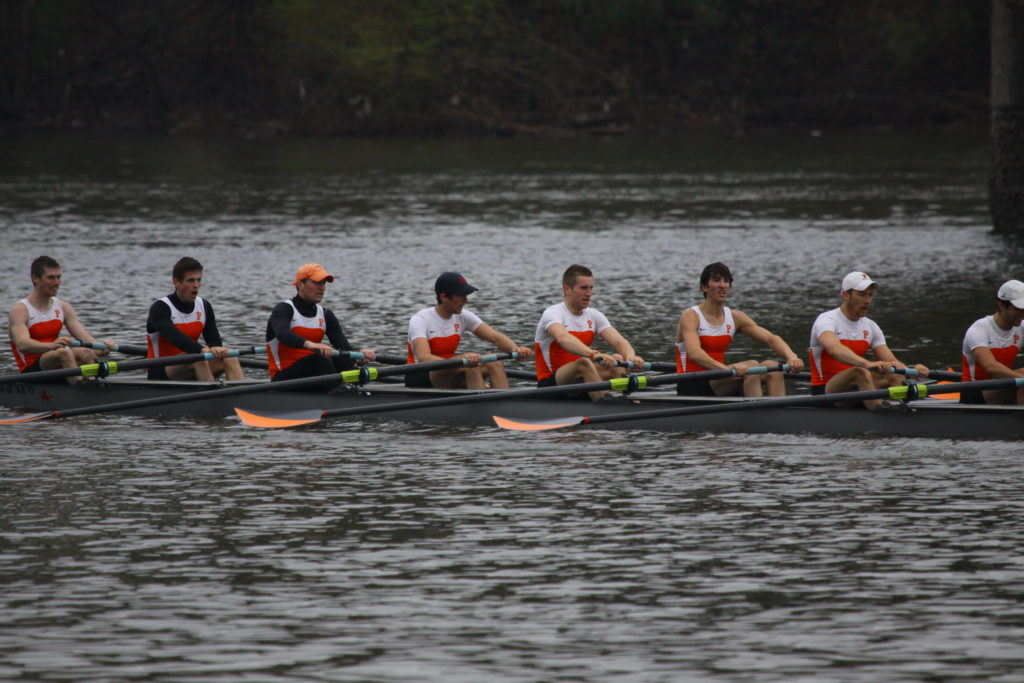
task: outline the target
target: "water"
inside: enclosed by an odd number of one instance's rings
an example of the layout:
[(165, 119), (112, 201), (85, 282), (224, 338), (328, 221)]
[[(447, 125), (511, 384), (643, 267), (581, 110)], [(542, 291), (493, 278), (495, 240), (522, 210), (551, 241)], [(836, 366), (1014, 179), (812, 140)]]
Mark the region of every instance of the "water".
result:
[[(1024, 638), (1024, 517), (1018, 489), (1024, 470), (1017, 443), (588, 431), (525, 434), (366, 420), (288, 431), (252, 431), (234, 421), (152, 419), (115, 415), (9, 426), (0, 435), (0, 680), (371, 680), (1024, 680), (1019, 661)], [(204, 293), (213, 303), (228, 344), (259, 342), (271, 305), (290, 294), (291, 275), (303, 261), (320, 260), (338, 277), (326, 297), (355, 343), (398, 354), (409, 314), (431, 302), (431, 281), (443, 269), (461, 270), (480, 290), (473, 303), (485, 320), (519, 340), (530, 340), (541, 309), (559, 299), (559, 274), (571, 261), (589, 264), (598, 276), (595, 302), (647, 358), (667, 359), (679, 309), (696, 301), (699, 269), (714, 259), (729, 263), (737, 277), (734, 304), (802, 350), (814, 316), (837, 302), (838, 281), (848, 269), (863, 268), (882, 284), (873, 314), (900, 357), (934, 366), (955, 364), (963, 328), (987, 311), (1000, 281), (1020, 276), (1020, 244), (987, 232), (984, 139), (925, 133), (680, 141), (261, 142), (35, 139), (6, 141), (0, 152), (0, 224), (4, 237), (0, 299), (7, 305), (28, 292), (27, 263), (46, 252), (64, 265), (63, 292), (97, 336), (140, 344), (148, 303), (170, 291), (170, 266), (186, 253), (205, 263)]]

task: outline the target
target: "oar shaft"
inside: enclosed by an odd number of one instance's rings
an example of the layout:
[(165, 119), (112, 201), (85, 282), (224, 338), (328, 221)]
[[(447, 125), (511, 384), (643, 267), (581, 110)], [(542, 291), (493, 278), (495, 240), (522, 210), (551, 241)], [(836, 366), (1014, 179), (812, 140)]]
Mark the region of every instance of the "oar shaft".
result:
[[(804, 406), (879, 399), (890, 399), (899, 400), (925, 398), (930, 386), (922, 384), (893, 386), (883, 389), (802, 396), (794, 396), (695, 406), (626, 413), (615, 413), (582, 418), (581, 424), (595, 424), (667, 417), (676, 417), (723, 412), (754, 410), (779, 407)], [(1006, 378), (1001, 379), (943, 384), (935, 387), (936, 393), (950, 393), (1024, 386), (1024, 378)], [(910, 395), (911, 386), (915, 387), (916, 395)]]
[[(928, 369), (928, 379), (943, 381), (962, 381), (962, 374), (958, 372)], [(922, 374), (915, 368), (902, 368), (890, 367), (891, 371), (896, 374), (901, 374), (910, 377), (918, 377)]]
[[(70, 347), (80, 347), (100, 351), (108, 350), (128, 355), (147, 355), (148, 351), (147, 346), (127, 344), (116, 344), (111, 348), (101, 342), (86, 342), (78, 340), (72, 340)], [(242, 347), (253, 349), (248, 352), (257, 354), (265, 352), (265, 346), (254, 346), (250, 347)], [(241, 364), (258, 368), (254, 363), (258, 364), (261, 362), (256, 359), (244, 359)], [(363, 354), (359, 353), (353, 358), (362, 358)], [(262, 361), (262, 367), (266, 368), (266, 362)], [(337, 351), (335, 355), (341, 354)]]
[(79, 347), (86, 348), (98, 351), (112, 351), (128, 355), (146, 355), (148, 351), (147, 347), (139, 345), (123, 344), (115, 344), (112, 348), (101, 342), (86, 342), (78, 340), (72, 340), (70, 347)]
[[(101, 361), (72, 368), (65, 368), (12, 375), (0, 376), (0, 384), (20, 382), (31, 382), (72, 377), (104, 377), (124, 371), (187, 364), (205, 360), (209, 361), (215, 358), (214, 354), (207, 352), (198, 354), (183, 354), (172, 356), (122, 361)], [(255, 346), (247, 349), (237, 349), (229, 351), (228, 356), (232, 357), (254, 353)]]
[[(330, 384), (359, 382), (364, 376), (364, 371), (373, 376), (389, 374), (402, 374), (410, 371), (427, 370), (469, 365), (467, 359), (447, 359), (428, 363), (399, 366), (391, 368), (365, 368), (310, 377), (251, 385), (227, 387), (219, 389), (205, 390), (139, 400), (54, 411), (50, 417), (70, 417), (89, 414), (137, 409), (161, 405), (166, 405), (270, 391), (285, 391)], [(493, 356), (484, 356), (485, 362), (512, 357), (516, 354), (498, 354)]]
[[(516, 389), (403, 402), (381, 405), (349, 407), (324, 411), (322, 417), (339, 417), (381, 412), (387, 412), (454, 405), (479, 402), (487, 402), (511, 399), (528, 399), (607, 390), (625, 391), (644, 387), (702, 378), (710, 379), (731, 376), (736, 373), (733, 369), (690, 373), (685, 373), (651, 376), (637, 375), (609, 380), (529, 389)], [(761, 373), (771, 369), (760, 365)]]

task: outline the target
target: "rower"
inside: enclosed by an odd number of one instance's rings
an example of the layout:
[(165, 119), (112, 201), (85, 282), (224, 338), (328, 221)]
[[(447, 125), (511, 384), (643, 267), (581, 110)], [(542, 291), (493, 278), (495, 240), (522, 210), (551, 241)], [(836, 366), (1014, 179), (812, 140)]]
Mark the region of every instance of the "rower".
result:
[[(244, 373), (237, 358), (227, 356), (230, 350), (223, 346), (212, 304), (198, 295), (202, 284), (203, 265), (193, 257), (183, 257), (172, 267), (172, 283), (174, 292), (153, 302), (146, 321), (147, 341), (147, 358), (159, 358), (183, 354), (211, 353), (215, 358), (189, 364), (150, 368), (147, 377), (152, 380), (188, 380), (211, 381), (222, 374), (229, 380), (244, 380)], [(205, 343), (198, 342), (201, 335)]]
[(747, 376), (747, 369), (758, 366), (777, 367), (778, 363), (773, 360), (746, 360), (726, 365), (725, 354), (736, 333), (743, 333), (751, 339), (768, 347), (785, 361), (793, 372), (799, 372), (804, 364), (781, 337), (756, 324), (750, 316), (725, 305), (733, 284), (733, 277), (729, 268), (723, 263), (718, 262), (706, 265), (701, 274), (699, 284), (704, 301), (683, 311), (678, 321), (676, 337), (676, 372), (681, 373), (731, 369), (736, 370), (736, 376), (721, 379), (678, 382), (677, 394), (708, 396), (763, 396), (766, 389), (769, 396), (785, 396), (785, 382), (781, 371)]
[[(1009, 280), (1000, 287), (997, 293), (995, 314), (976, 320), (968, 329), (965, 335), (962, 348), (962, 381), (970, 381), (997, 378), (1024, 377), (1024, 368), (1013, 369), (1013, 364), (1024, 343), (1024, 330), (1021, 325), (1024, 318), (1024, 283), (1017, 280)], [(960, 403), (979, 404), (1013, 404), (1024, 405), (1024, 387), (969, 392), (961, 391)]]
[[(885, 337), (877, 324), (866, 316), (879, 286), (865, 272), (852, 271), (842, 279), (840, 296), (842, 301), (840, 307), (821, 313), (812, 327), (810, 338), (810, 352), (812, 383), (811, 394), (823, 394), (859, 390), (863, 391), (900, 385), (905, 377), (892, 371), (906, 368), (895, 356), (886, 344)], [(881, 404), (881, 399), (863, 400), (864, 407), (874, 408)], [(920, 376), (927, 377), (928, 369), (922, 365), (914, 365)], [(875, 360), (870, 362), (866, 357), (869, 349)], [(843, 407), (852, 407), (847, 401)]]
[[(93, 342), (97, 341), (87, 330), (70, 303), (56, 297), (61, 285), (62, 271), (58, 262), (51, 257), (43, 255), (35, 259), (30, 266), (30, 274), (33, 290), (27, 297), (15, 303), (9, 313), (9, 329), (10, 345), (20, 372), (26, 373), (63, 368), (70, 368), (95, 363), (97, 356), (107, 356), (108, 350), (95, 351), (84, 347), (70, 348), (71, 341)], [(80, 375), (66, 378), (68, 383), (75, 383), (81, 379)], [(109, 348), (115, 347), (113, 342), (104, 339), (103, 343)], [(66, 329), (70, 336), (61, 336), (61, 329)]]
[[(538, 324), (535, 336), (536, 363), (538, 387), (573, 384), (583, 382), (596, 382), (626, 376), (627, 369), (616, 364), (625, 361), (640, 369), (644, 362), (631, 345), (610, 323), (607, 317), (598, 310), (589, 306), (594, 290), (594, 279), (592, 271), (584, 265), (573, 264), (562, 275), (563, 302), (550, 306), (544, 311)], [(616, 352), (611, 354), (599, 352), (591, 347), (596, 336), (604, 340)], [(608, 392), (604, 391), (588, 392), (591, 399), (596, 401), (604, 399)]]
[[(277, 304), (272, 311), (266, 329), (268, 368), (272, 382), (338, 373), (366, 363), (373, 359), (375, 354), (372, 349), (361, 349), (364, 358), (354, 362), (347, 354), (338, 355), (335, 351), (353, 351), (352, 347), (335, 314), (322, 305), (327, 283), (333, 282), (334, 278), (320, 263), (307, 263), (297, 269), (293, 283), (297, 295)], [(331, 387), (325, 384), (324, 391)]]
[(479, 316), (466, 308), (469, 295), (479, 290), (467, 282), (466, 278), (455, 272), (444, 272), (436, 279), (434, 287), (436, 304), (418, 311), (410, 319), (408, 329), (408, 363), (418, 363), (453, 358), (465, 358), (470, 366), (423, 372), (405, 373), (406, 387), (429, 388), (458, 388), (481, 389), (488, 384), (493, 388), (507, 388), (509, 384), (503, 363), (496, 361), (480, 364), (480, 353), (466, 353), (456, 356), (462, 333), (469, 333), (507, 353), (517, 353), (519, 358), (529, 358), (534, 354), (531, 349), (516, 344), (512, 339), (483, 322)]

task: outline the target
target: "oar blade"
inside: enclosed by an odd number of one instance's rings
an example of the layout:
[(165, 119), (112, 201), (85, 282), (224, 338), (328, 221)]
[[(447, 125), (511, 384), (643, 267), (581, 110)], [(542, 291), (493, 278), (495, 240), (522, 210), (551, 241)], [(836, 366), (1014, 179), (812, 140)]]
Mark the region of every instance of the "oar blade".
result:
[(248, 426), (269, 429), (289, 428), (314, 423), (320, 421), (322, 417), (322, 410), (311, 410), (283, 413), (257, 413), (241, 409), (236, 407), (234, 410), (243, 423)]
[(514, 431), (542, 431), (563, 428), (581, 424), (587, 420), (582, 416), (558, 418), (545, 420), (517, 420), (494, 415), (491, 417), (497, 425), (504, 429)]
[(14, 424), (39, 420), (46, 419), (55, 415), (54, 411), (45, 411), (47, 412), (31, 413), (3, 418), (0, 418), (0, 424)]

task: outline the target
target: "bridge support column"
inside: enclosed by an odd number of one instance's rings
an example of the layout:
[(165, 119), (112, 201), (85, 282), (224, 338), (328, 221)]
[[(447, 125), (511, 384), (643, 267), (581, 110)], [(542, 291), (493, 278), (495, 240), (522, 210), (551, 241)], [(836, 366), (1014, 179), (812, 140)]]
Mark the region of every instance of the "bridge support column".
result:
[(992, 171), (990, 181), (990, 211), (995, 232), (1024, 234), (1024, 0), (992, 0), (991, 51), (991, 119), (990, 128), (992, 159)]

